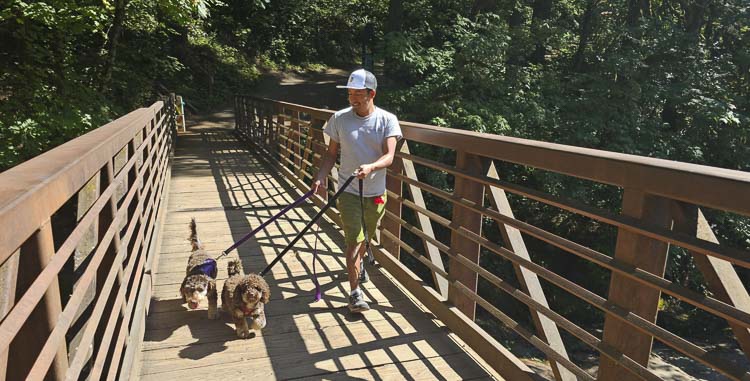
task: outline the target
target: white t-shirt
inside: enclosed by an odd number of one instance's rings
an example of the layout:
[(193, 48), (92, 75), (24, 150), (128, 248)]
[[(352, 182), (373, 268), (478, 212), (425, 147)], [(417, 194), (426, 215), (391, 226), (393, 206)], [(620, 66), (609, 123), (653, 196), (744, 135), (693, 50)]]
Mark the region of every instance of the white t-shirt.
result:
[[(329, 120), (323, 132), (341, 145), (341, 165), (339, 171), (339, 185), (344, 183), (360, 165), (367, 164), (377, 161), (384, 153), (385, 139), (393, 136), (399, 139), (403, 136), (396, 115), (376, 107), (373, 113), (365, 117), (360, 117), (349, 107), (335, 113)], [(385, 194), (386, 174), (386, 169), (374, 171), (364, 179), (363, 188), (363, 195), (368, 198)], [(358, 180), (356, 178), (344, 192), (359, 194)]]

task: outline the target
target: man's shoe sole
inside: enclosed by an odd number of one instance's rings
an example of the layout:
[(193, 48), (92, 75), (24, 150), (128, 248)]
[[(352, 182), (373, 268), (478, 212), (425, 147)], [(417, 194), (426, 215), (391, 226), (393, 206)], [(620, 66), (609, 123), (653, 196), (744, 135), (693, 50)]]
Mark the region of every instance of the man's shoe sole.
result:
[(367, 307), (356, 307), (350, 306), (348, 307), (351, 313), (361, 313), (370, 310), (369, 306)]

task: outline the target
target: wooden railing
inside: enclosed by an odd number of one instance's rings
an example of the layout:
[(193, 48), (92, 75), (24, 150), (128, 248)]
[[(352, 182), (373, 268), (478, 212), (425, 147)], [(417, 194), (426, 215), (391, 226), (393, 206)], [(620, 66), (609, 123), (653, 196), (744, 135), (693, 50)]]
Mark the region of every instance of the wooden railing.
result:
[(0, 174), (0, 285), (0, 380), (82, 379), (127, 379), (143, 336), (143, 322), (151, 292), (150, 268), (154, 257), (157, 226), (162, 214), (164, 189), (168, 181), (170, 156), (175, 128), (173, 100), (136, 110), (110, 123)]
[[(596, 379), (571, 360), (559, 332), (560, 327), (601, 355), (597, 380), (662, 379), (647, 367), (654, 339), (733, 380), (750, 380), (750, 370), (733, 364), (655, 323), (662, 294), (666, 294), (726, 320), (746, 357), (750, 352), (750, 297), (734, 267), (750, 268), (750, 253), (743, 249), (720, 245), (700, 207), (731, 213), (743, 219), (750, 215), (750, 173), (535, 141), (401, 122), (405, 142), (398, 147), (397, 159), (388, 170), (387, 185), (389, 200), (381, 231), (376, 260), (449, 327), (505, 377), (514, 380), (537, 378), (533, 372), (473, 321), (477, 304), (546, 355), (557, 380)], [(269, 162), (303, 190), (308, 190), (328, 141), (321, 129), (334, 112), (248, 96), (237, 96), (235, 103), (237, 131)], [(617, 228), (617, 239), (610, 256), (515, 218), (506, 192)], [(501, 180), (495, 165), (500, 163), (518, 165), (616, 187), (622, 192), (622, 205), (619, 213)], [(524, 240), (530, 237), (594, 264), (611, 273), (607, 299), (530, 259)], [(538, 278), (565, 291), (604, 313), (603, 333), (595, 335), (550, 308)], [(664, 278), (669, 244), (689, 251), (713, 296), (708, 296)], [(536, 331), (524, 327), (477, 293), (478, 277), (527, 305)], [(479, 265), (480, 250), (513, 263), (520, 289)], [(409, 143), (449, 151), (456, 157), (453, 166), (409, 153)], [(419, 180), (414, 165), (446, 175), (454, 180), (445, 190)], [(399, 260), (401, 253), (409, 254), (430, 269), (433, 280), (420, 279)], [(482, 233), (483, 218), (494, 219), (502, 234), (502, 242), (492, 242)], [(424, 203), (423, 191), (452, 208), (450, 218), (441, 215)], [(424, 250), (416, 250), (401, 238), (404, 231), (422, 239)], [(432, 228), (436, 224), (450, 232), (450, 241), (437, 239)], [(403, 219), (406, 207), (416, 216), (417, 226)], [(335, 209), (328, 216), (340, 223)], [(337, 176), (334, 170), (329, 181), (336, 183)], [(443, 263), (442, 256), (449, 258), (448, 267)]]

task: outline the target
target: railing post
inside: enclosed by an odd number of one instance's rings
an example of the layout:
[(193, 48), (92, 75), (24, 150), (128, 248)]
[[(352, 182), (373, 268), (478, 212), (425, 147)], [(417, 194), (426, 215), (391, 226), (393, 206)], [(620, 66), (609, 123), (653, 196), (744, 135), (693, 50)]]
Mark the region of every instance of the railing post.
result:
[[(452, 222), (469, 230), (481, 235), (482, 217), (480, 213), (453, 204)], [(480, 184), (461, 177), (456, 177), (454, 195), (476, 203), (482, 206), (484, 198), (484, 186)], [(479, 245), (454, 231), (451, 235), (451, 247), (457, 254), (465, 257), (475, 263), (479, 263)], [(451, 278), (456, 280), (464, 285), (472, 291), (476, 293), (478, 275), (455, 260), (450, 259), (449, 274)], [(480, 157), (461, 151), (457, 151), (456, 168), (467, 172), (478, 177), (485, 175)], [(464, 295), (453, 286), (450, 286), (448, 295), (451, 302), (469, 318), (473, 321), (475, 317), (476, 303)]]
[(235, 113), (235, 129), (240, 135), (245, 134), (245, 126), (247, 122), (247, 114), (245, 97), (236, 94), (234, 101)]
[[(58, 282), (56, 277), (47, 290), (44, 297), (36, 307), (11, 344), (9, 350), (13, 355), (13, 364), (8, 369), (7, 380), (20, 380), (25, 379), (50, 334), (54, 328), (58, 318), (62, 311), (62, 307)], [(20, 299), (39, 274), (48, 264), (55, 252), (51, 222), (48, 220), (21, 246), (16, 291), (16, 302)], [(63, 342), (58, 349), (54, 360), (47, 374), (46, 379), (55, 380), (64, 380), (68, 365), (67, 347)]]
[[(633, 266), (661, 277), (664, 275), (668, 249), (668, 244), (619, 228), (614, 258), (623, 263)], [(610, 282), (608, 302), (623, 307), (650, 322), (656, 321), (660, 291), (644, 285), (618, 273), (613, 273)], [(607, 314), (605, 320), (603, 338), (604, 343), (618, 350), (643, 366), (647, 366), (653, 340), (652, 336), (635, 331), (631, 326)], [(631, 188), (625, 188), (622, 203), (622, 214), (641, 220), (644, 224), (656, 227), (669, 228), (672, 220), (670, 213), (670, 200)], [(627, 381), (640, 379), (607, 357), (601, 356), (598, 380), (615, 380)]]
[[(397, 240), (401, 240), (401, 226), (399, 222), (389, 218), (383, 218), (381, 224), (382, 229), (387, 231), (393, 235)], [(386, 178), (386, 190), (397, 195), (399, 198), (403, 197), (403, 182), (397, 178), (387, 175)], [(400, 259), (401, 248), (398, 242), (383, 236), (380, 241), (384, 249), (397, 259)], [(398, 218), (402, 218), (402, 204), (401, 200), (389, 199), (385, 206), (387, 211), (394, 214)], [(397, 174), (403, 174), (404, 170), (403, 160), (399, 157), (395, 157), (389, 170)], [(405, 142), (402, 138), (398, 143), (396, 151), (400, 151)]]
[[(282, 134), (288, 135), (288, 133), (285, 133), (285, 116), (284, 111), (282, 107), (278, 107), (275, 111), (276, 111), (276, 124), (277, 138), (273, 145), (274, 150), (278, 151), (279, 157), (279, 162), (282, 167), (284, 167), (286, 162), (284, 159), (285, 152), (283, 152), (279, 146), (280, 142), (280, 138)], [(288, 139), (287, 141), (287, 147), (288, 145)]]
[[(315, 142), (323, 140), (321, 135), (323, 135), (322, 128), (325, 123), (323, 120), (313, 118), (310, 122), (309, 126), (307, 130), (305, 149), (302, 156), (304, 160), (302, 161), (298, 175), (299, 178), (306, 182), (304, 174), (308, 169), (308, 165), (305, 160), (313, 164), (314, 168), (319, 168), (320, 164), (314, 154), (321, 154), (319, 147)], [(314, 172), (310, 175), (315, 176)]]
[[(0, 287), (3, 287), (0, 291), (0, 322), (4, 319), (13, 307), (16, 299), (16, 288), (19, 265), (19, 251), (17, 251), (9, 257), (4, 264), (0, 265)], [(8, 350), (0, 351), (0, 381), (5, 381), (8, 368)]]
[(301, 166), (301, 129), (299, 121), (300, 115), (299, 111), (295, 110), (292, 110), (291, 118), (291, 124), (289, 133), (290, 139), (291, 137), (290, 146), (291, 150), (294, 164), (298, 170)]
[(262, 134), (262, 132), (265, 127), (265, 122), (264, 117), (267, 113), (267, 109), (263, 108), (257, 108), (258, 116), (257, 120), (254, 120), (253, 127), (250, 135), (251, 142), (255, 144), (259, 147), (262, 145), (259, 138)]
[[(103, 260), (97, 270), (97, 277), (96, 296), (103, 297), (100, 293), (110, 269), (114, 265), (118, 266), (118, 271), (117, 278), (118, 284), (122, 285), (123, 281), (123, 271), (122, 264), (123, 258), (119, 255), (119, 251), (121, 244), (120, 232), (118, 227), (106, 252)], [(117, 211), (116, 191), (109, 201), (109, 205), (100, 212), (98, 227), (98, 237), (103, 237), (106, 233), (112, 223)], [(117, 186), (113, 184), (115, 176), (113, 162), (110, 158), (101, 176), (100, 182), (101, 186), (100, 189), (104, 190), (109, 186)], [(124, 315), (125, 307), (123, 306), (120, 313)], [(109, 312), (110, 308), (109, 305), (105, 312)], [(112, 295), (116, 289), (113, 287)]]

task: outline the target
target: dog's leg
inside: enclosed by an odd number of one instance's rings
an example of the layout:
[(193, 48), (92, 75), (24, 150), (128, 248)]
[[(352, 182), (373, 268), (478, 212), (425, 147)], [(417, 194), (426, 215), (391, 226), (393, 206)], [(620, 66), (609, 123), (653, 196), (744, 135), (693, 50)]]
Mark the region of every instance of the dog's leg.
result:
[(265, 327), (267, 322), (264, 311), (264, 305), (262, 302), (258, 302), (254, 313), (252, 318), (253, 318), (251, 325), (251, 329), (257, 330), (261, 330)]
[(218, 299), (215, 280), (211, 280), (209, 283), (208, 296), (209, 303), (208, 310), (208, 319), (217, 319), (219, 316), (217, 304)]
[(239, 311), (235, 310), (233, 314), (233, 318), (236, 328), (236, 333), (238, 338), (250, 338), (250, 333), (247, 322), (245, 318), (244, 314), (241, 310)]

